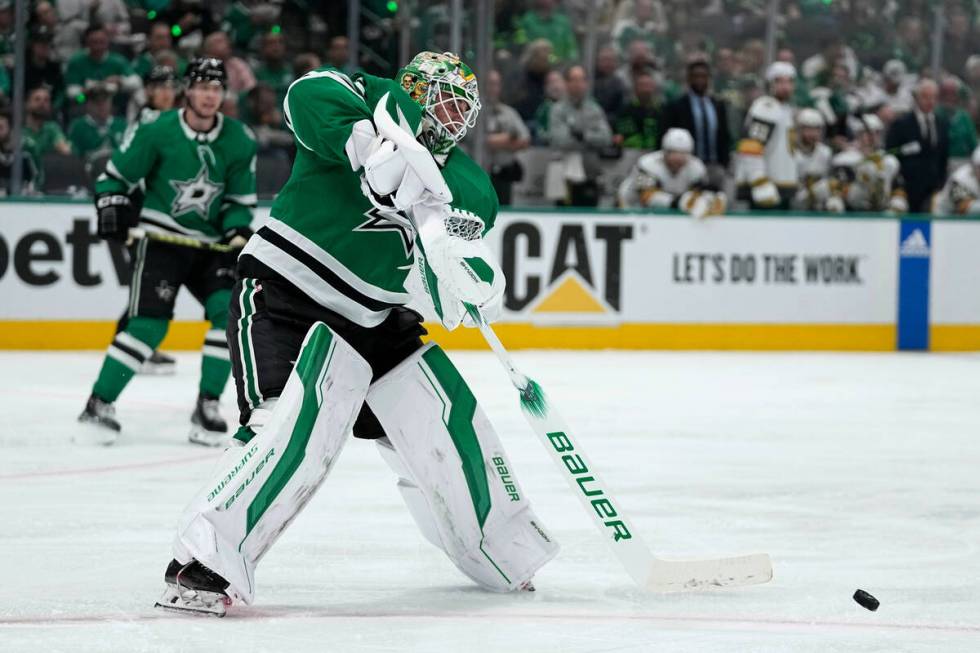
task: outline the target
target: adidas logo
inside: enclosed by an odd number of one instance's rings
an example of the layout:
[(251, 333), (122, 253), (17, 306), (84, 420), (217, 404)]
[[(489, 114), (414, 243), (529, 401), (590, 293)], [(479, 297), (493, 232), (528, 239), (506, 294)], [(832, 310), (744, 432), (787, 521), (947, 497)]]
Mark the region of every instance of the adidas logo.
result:
[(913, 257), (926, 258), (930, 256), (930, 247), (928, 242), (921, 229), (914, 229), (902, 242), (900, 248), (900, 255), (904, 257)]

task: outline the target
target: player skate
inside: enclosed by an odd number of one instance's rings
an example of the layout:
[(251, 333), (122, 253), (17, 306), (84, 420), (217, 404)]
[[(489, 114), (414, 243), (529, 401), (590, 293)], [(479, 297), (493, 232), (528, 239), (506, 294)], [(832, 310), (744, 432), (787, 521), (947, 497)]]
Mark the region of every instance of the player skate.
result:
[(78, 420), (85, 427), (77, 432), (74, 439), (76, 443), (83, 444), (111, 445), (115, 442), (121, 429), (121, 424), (115, 419), (115, 409), (113, 405), (102, 400), (93, 394), (88, 400), (85, 407)]
[(217, 398), (204, 395), (199, 395), (196, 406), (191, 418), (192, 427), (189, 436), (189, 442), (206, 446), (218, 446), (227, 442), (228, 427), (226, 421), (221, 417), (219, 401)]
[(154, 376), (167, 376), (176, 374), (176, 361), (173, 357), (158, 351), (154, 351), (141, 367), (139, 373)]
[(225, 591), (228, 586), (228, 582), (196, 561), (184, 564), (175, 559), (170, 562), (165, 574), (166, 590), (155, 606), (170, 610), (223, 617), (231, 600)]

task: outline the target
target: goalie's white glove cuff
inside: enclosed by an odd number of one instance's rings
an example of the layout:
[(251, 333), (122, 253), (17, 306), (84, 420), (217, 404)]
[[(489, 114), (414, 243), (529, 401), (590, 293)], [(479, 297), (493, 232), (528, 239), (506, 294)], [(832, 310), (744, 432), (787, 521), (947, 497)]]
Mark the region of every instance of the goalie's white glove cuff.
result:
[[(432, 198), (446, 204), (452, 200), (452, 194), (432, 153), (417, 140), (415, 135), (409, 131), (404, 117), (400, 116), (401, 124), (395, 122), (387, 108), (389, 94), (386, 93), (375, 106), (373, 117), (378, 134), (393, 145), (392, 155), (397, 154), (399, 158), (398, 162), (388, 160), (388, 154), (373, 160), (365, 168), (384, 163), (384, 171), (379, 169), (377, 173), (377, 183), (391, 188), (393, 183), (392, 178), (400, 169), (403, 175), (393, 187), (397, 189), (393, 201), (395, 208), (404, 211), (410, 211), (418, 202)], [(373, 181), (369, 178), (372, 188), (376, 188)]]
[(369, 157), (377, 150), (382, 140), (378, 135), (372, 122), (367, 119), (362, 119), (353, 125), (350, 137), (345, 145), (345, 152), (349, 160), (352, 170), (356, 171), (364, 167)]

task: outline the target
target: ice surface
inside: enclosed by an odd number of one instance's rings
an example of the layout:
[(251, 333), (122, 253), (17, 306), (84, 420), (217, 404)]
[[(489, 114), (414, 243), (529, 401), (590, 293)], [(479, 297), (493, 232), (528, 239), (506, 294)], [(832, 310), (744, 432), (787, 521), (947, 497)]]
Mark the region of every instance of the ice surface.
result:
[[(349, 442), (328, 482), (259, 566), (257, 603), (218, 619), (173, 616), (150, 607), (160, 594), (173, 525), (185, 501), (207, 477), (217, 453), (186, 444), (187, 421), (196, 391), (197, 355), (179, 355), (177, 377), (137, 377), (118, 403), (125, 434), (114, 448), (81, 448), (68, 443), (101, 358), (99, 353), (0, 353), (0, 651), (370, 651), (525, 651), (598, 652), (683, 651), (819, 652), (980, 651), (980, 355), (516, 352), (516, 361), (545, 387), (652, 547), (667, 556), (705, 556), (766, 551), (774, 557), (775, 579), (767, 586), (684, 595), (650, 595), (638, 590), (608, 552), (521, 418), (515, 393), (490, 353), (453, 354), (501, 433), (527, 494), (564, 547), (558, 558), (539, 573), (533, 595), (494, 595), (476, 589), (418, 534), (396, 491), (393, 478), (369, 442)], [(849, 597), (860, 586), (882, 600), (878, 613), (866, 612)], [(234, 416), (231, 391), (224, 398), (226, 415)]]

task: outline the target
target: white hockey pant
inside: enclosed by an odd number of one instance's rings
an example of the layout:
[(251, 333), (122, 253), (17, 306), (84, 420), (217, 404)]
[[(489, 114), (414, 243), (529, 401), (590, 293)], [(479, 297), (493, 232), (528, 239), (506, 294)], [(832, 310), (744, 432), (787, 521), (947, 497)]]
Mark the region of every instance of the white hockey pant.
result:
[(441, 348), (430, 343), (373, 384), (367, 397), (367, 403), (388, 436), (377, 441), (382, 456), (399, 477), (398, 487), (412, 515), (425, 537), (444, 552), (461, 571), (485, 589), (504, 592), (520, 588), (535, 572), (558, 553), (559, 546), (544, 529), (518, 483), (511, 464), (496, 433), (463, 378)]
[(271, 410), (255, 410), (255, 417), (265, 424), (250, 423), (257, 435), (243, 447), (229, 447), (218, 464), (215, 475), (187, 507), (180, 520), (173, 553), (180, 562), (189, 562), (192, 557), (230, 581), (229, 596), (248, 604), (254, 597), (254, 566), (321, 485), (341, 451), (366, 396), (373, 375), (367, 362), (348, 344), (322, 322), (311, 326), (283, 391)]

